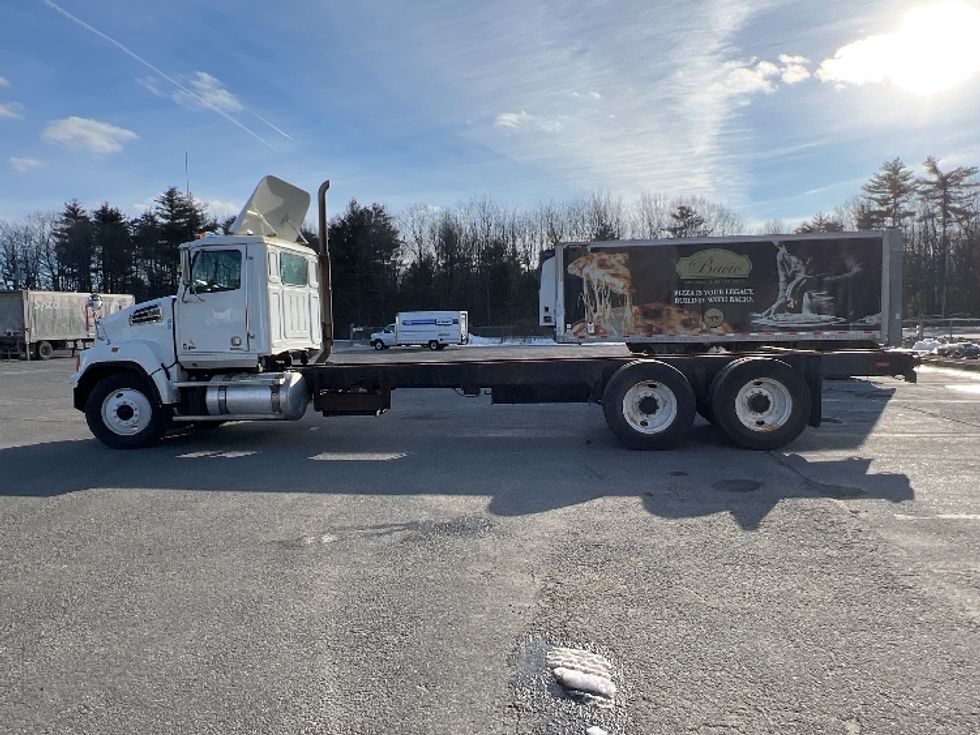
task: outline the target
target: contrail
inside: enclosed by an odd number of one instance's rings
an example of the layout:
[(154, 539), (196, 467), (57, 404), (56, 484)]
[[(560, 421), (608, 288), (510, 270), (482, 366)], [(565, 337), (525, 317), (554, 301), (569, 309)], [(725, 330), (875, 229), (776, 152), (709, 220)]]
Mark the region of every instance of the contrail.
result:
[(275, 131), (292, 142), (295, 142), (293, 138), (283, 130), (275, 125), (273, 123), (251, 110), (246, 108), (246, 111)]
[(211, 110), (250, 135), (274, 151), (278, 151), (274, 146), (254, 131), (221, 109), (209, 102), (174, 78), (162, 71), (151, 63), (138, 55), (120, 42), (93, 27), (64, 9), (51, 0), (42, 0), (43, 4), (75, 23), (110, 43), (141, 64), (171, 83), (184, 93), (195, 99), (204, 107)]

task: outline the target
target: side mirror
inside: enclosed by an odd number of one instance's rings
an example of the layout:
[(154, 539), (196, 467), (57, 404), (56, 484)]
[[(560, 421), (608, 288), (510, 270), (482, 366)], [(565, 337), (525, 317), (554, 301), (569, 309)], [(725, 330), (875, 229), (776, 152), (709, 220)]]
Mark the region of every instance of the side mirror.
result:
[(103, 301), (101, 295), (97, 293), (91, 293), (87, 302), (87, 306), (95, 315), (103, 309)]

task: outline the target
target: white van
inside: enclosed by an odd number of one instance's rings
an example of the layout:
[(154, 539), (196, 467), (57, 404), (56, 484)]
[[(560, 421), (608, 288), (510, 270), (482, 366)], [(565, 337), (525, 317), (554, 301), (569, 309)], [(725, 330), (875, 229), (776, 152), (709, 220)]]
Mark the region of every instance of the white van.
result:
[(396, 322), (387, 326), (381, 331), (371, 334), (371, 344), (377, 350), (382, 350), (395, 345), (402, 346), (416, 345), (425, 346), (432, 350), (440, 350), (451, 344), (456, 345), (465, 345), (469, 342), (468, 325), (468, 313), (464, 311), (418, 311), (416, 312), (402, 312), (396, 315)]

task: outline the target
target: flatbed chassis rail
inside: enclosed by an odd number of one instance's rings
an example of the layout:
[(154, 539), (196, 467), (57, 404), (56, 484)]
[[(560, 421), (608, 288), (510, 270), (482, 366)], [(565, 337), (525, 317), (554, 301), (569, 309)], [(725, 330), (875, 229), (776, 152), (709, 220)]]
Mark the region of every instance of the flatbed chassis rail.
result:
[(911, 382), (915, 381), (917, 360), (911, 352), (872, 350), (845, 350), (829, 352), (769, 349), (751, 353), (708, 353), (697, 355), (665, 355), (652, 358), (625, 356), (578, 358), (505, 359), (497, 360), (352, 364), (329, 363), (301, 368), (311, 390), (314, 407), (325, 416), (375, 415), (390, 409), (390, 392), (400, 388), (449, 388), (469, 396), (476, 396), (488, 389), (493, 403), (506, 404), (577, 402), (601, 402), (605, 385), (624, 365), (653, 360), (672, 366), (684, 374), (698, 396), (704, 395), (716, 375), (733, 361), (749, 358), (776, 358), (802, 374), (811, 395), (810, 426), (820, 426), (822, 379), (861, 376), (900, 376)]

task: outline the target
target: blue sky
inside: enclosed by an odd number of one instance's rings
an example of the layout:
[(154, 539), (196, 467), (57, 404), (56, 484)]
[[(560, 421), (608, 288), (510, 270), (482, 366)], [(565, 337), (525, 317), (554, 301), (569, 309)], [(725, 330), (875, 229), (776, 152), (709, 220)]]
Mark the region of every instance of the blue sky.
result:
[(945, 165), (980, 164), (980, 3), (965, 0), (777, 2), (773, 0), (482, 0), (404, 0), (345, 2), (142, 2), (138, 0), (0, 0), (4, 34), (0, 58), (0, 218), (15, 218), (77, 198), (89, 207), (105, 200), (135, 214), (168, 185), (184, 186), (184, 152), (190, 157), (190, 190), (222, 215), (239, 207), (261, 176), (270, 172), (313, 191), (322, 178), (331, 178), (333, 209), (351, 197), (400, 207), (413, 202), (447, 206), (484, 193), (516, 206), (565, 198), (598, 188), (631, 199), (640, 193), (697, 194), (728, 204), (751, 221), (800, 218), (842, 202), (885, 160), (897, 156), (915, 165), (932, 153)]

